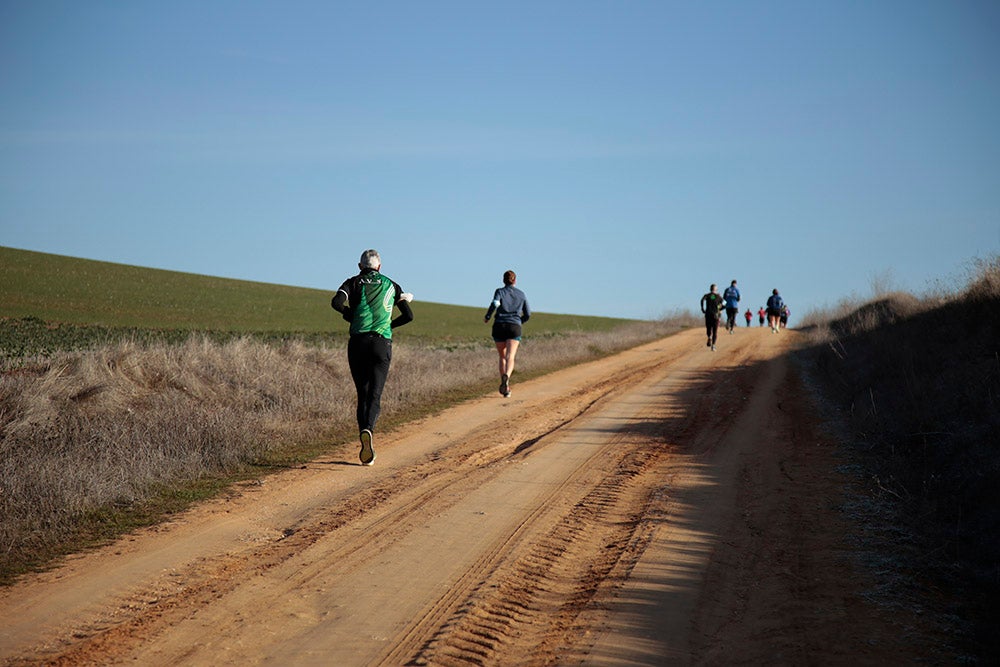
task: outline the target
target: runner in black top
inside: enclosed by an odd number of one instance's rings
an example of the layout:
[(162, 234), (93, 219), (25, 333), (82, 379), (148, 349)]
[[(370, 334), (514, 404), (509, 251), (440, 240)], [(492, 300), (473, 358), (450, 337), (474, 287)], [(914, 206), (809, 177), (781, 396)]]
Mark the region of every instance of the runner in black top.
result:
[(705, 319), (707, 335), (707, 344), (714, 352), (717, 339), (720, 318), (724, 302), (722, 296), (718, 293), (716, 284), (710, 284), (710, 292), (703, 296), (700, 303), (701, 310), (705, 315)]
[[(399, 285), (380, 273), (381, 263), (379, 253), (374, 250), (366, 250), (361, 256), (358, 275), (345, 280), (332, 300), (332, 307), (342, 314), (345, 320), (351, 323), (348, 347), (348, 361), (357, 392), (357, 421), (360, 433), (361, 449), (359, 457), (363, 465), (371, 465), (376, 457), (373, 447), (373, 433), (380, 411), (380, 400), (391, 362), (392, 348), (392, 329), (412, 321), (413, 315), (410, 305), (412, 295), (403, 292)], [(399, 309), (400, 315), (392, 319), (393, 305)]]
[(496, 312), (492, 333), (499, 357), (499, 369), (501, 380), (498, 392), (505, 397), (510, 397), (509, 380), (514, 371), (515, 359), (522, 333), (522, 323), (527, 322), (531, 314), (525, 294), (519, 289), (515, 287), (516, 275), (514, 271), (508, 270), (503, 275), (504, 286), (496, 290), (484, 318), (486, 324)]

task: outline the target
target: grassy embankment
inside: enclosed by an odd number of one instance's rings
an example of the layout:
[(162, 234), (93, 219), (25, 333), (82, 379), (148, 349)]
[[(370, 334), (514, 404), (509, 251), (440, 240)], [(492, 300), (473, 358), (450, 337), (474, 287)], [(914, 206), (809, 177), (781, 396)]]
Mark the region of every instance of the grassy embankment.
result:
[(812, 369), (850, 432), (853, 457), (863, 471), (869, 503), (859, 510), (871, 539), (880, 544), (883, 554), (872, 559), (882, 585), (937, 612), (937, 618), (951, 618), (951, 640), (957, 651), (964, 651), (969, 663), (996, 664), (1000, 659), (1000, 638), (996, 633), (996, 619), (1000, 618), (1000, 335), (1000, 259), (978, 263), (968, 284), (954, 292), (918, 298), (907, 293), (886, 293), (865, 304), (845, 304), (833, 312), (812, 315), (811, 339), (814, 344), (806, 353)]
[[(329, 306), (331, 292), (229, 280), (117, 265), (0, 248), (0, 503), (0, 583), (61, 555), (113, 537), (216, 492), (235, 480), (252, 477), (326, 453), (355, 460), (354, 391), (345, 359), (346, 325)], [(495, 390), (496, 360), (480, 308), (416, 302), (414, 322), (396, 332), (392, 372), (383, 401), (382, 430), (461, 399)], [(527, 327), (515, 381), (666, 335), (693, 323), (686, 315), (653, 323), (537, 313)]]

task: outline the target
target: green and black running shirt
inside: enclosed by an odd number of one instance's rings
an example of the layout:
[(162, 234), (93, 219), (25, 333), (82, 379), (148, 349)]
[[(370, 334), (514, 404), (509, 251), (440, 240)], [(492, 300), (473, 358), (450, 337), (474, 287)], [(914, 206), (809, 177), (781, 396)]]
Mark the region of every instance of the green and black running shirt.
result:
[(350, 335), (372, 332), (377, 333), (390, 340), (392, 336), (391, 327), (393, 308), (403, 292), (399, 285), (376, 270), (366, 269), (359, 274), (346, 280), (337, 291), (346, 293), (352, 316), (350, 328)]
[(706, 316), (706, 318), (718, 319), (724, 303), (722, 295), (714, 292), (709, 292), (704, 295), (701, 300), (701, 307), (702, 311)]

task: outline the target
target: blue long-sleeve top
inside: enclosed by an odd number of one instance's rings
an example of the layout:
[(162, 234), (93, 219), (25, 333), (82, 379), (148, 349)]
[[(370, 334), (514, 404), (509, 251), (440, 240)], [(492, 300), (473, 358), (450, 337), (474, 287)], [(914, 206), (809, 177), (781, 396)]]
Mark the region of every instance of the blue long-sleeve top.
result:
[(496, 290), (484, 319), (488, 320), (496, 312), (496, 322), (521, 324), (530, 318), (530, 308), (525, 295), (521, 290), (512, 285), (507, 285)]

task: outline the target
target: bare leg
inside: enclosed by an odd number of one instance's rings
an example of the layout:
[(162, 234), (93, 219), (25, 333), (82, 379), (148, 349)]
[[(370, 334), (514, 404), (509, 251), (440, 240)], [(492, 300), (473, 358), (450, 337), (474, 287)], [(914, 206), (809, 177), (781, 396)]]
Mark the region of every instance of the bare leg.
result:
[(504, 397), (510, 397), (509, 382), (509, 378), (514, 368), (514, 360), (516, 353), (518, 341), (514, 340), (509, 340), (502, 342), (496, 342), (496, 346), (499, 358), (499, 368), (501, 379), (499, 391)]
[(515, 358), (519, 345), (519, 341), (515, 340), (508, 340), (506, 343), (506, 354), (504, 372), (509, 378), (513, 373), (515, 365)]
[(507, 374), (507, 341), (495, 343), (499, 358), (499, 373), (501, 376)]

